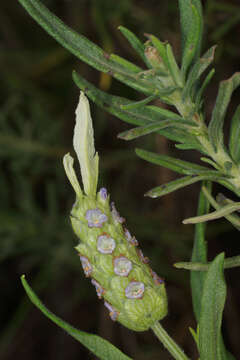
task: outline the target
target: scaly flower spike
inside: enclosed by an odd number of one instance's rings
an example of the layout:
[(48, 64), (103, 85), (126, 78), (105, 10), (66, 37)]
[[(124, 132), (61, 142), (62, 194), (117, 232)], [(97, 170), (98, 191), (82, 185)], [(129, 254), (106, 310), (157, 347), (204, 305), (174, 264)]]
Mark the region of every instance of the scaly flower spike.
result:
[(138, 247), (138, 242), (123, 225), (125, 219), (119, 215), (113, 202), (110, 203), (110, 199), (106, 189), (102, 188), (97, 192), (99, 158), (95, 150), (92, 122), (88, 100), (82, 92), (76, 111), (76, 123), (74, 131), (73, 143), (80, 165), (83, 187), (82, 191), (73, 168), (73, 159), (69, 154), (65, 154), (63, 162), (66, 173), (76, 193), (76, 201), (71, 212), (71, 219), (73, 230), (81, 241), (76, 248), (79, 254), (81, 263), (86, 276), (91, 278), (91, 283), (95, 286), (98, 298), (103, 299), (112, 320), (116, 320), (130, 329), (137, 331), (144, 331), (155, 325), (157, 321), (163, 318), (167, 313), (167, 298), (164, 283), (149, 266), (142, 252)]

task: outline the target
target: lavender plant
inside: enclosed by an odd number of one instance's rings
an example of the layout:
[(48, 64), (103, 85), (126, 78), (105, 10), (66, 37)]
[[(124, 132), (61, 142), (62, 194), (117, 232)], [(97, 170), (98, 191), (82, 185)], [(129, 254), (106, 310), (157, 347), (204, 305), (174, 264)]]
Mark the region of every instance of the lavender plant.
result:
[[(223, 195), (214, 198), (211, 191), (213, 182), (218, 183), (229, 190), (236, 196), (240, 196), (240, 149), (239, 142), (240, 124), (239, 119), (240, 109), (239, 105), (232, 119), (228, 144), (224, 142), (223, 128), (225, 115), (234, 90), (240, 85), (240, 74), (236, 73), (231, 78), (221, 82), (209, 125), (206, 121), (204, 111), (204, 91), (214, 75), (214, 69), (206, 71), (213, 62), (215, 46), (211, 47), (205, 54), (201, 55), (203, 24), (202, 8), (200, 0), (179, 0), (182, 40), (182, 50), (181, 65), (177, 63), (171, 45), (160, 40), (150, 33), (146, 35), (148, 39), (144, 44), (129, 30), (123, 27), (119, 28), (146, 65), (146, 70), (114, 54), (108, 54), (83, 36), (78, 34), (66, 26), (38, 0), (19, 0), (33, 18), (53, 37), (77, 57), (102, 72), (106, 73), (147, 96), (144, 100), (136, 102), (121, 97), (110, 95), (98, 89), (74, 71), (73, 74), (74, 83), (82, 90), (76, 114), (76, 122), (73, 143), (80, 164), (83, 186), (82, 191), (73, 168), (73, 159), (68, 153), (64, 158), (64, 168), (76, 194), (76, 199), (70, 215), (73, 229), (81, 243), (76, 247), (85, 274), (96, 288), (98, 297), (103, 299), (112, 319), (135, 331), (142, 331), (151, 328), (159, 339), (175, 359), (189, 359), (158, 322), (167, 314), (167, 300), (164, 282), (150, 267), (147, 260), (138, 246), (138, 242), (124, 225), (124, 219), (118, 213), (105, 188), (97, 190), (98, 178), (98, 155), (95, 151), (92, 125), (88, 101), (84, 93), (101, 107), (124, 121), (137, 126), (118, 135), (121, 139), (130, 140), (151, 133), (158, 133), (175, 142), (178, 149), (187, 150), (196, 150), (201, 153), (202, 165), (136, 148), (137, 155), (147, 161), (170, 169), (185, 176), (150, 190), (146, 195), (154, 198), (159, 197), (201, 180), (202, 186), (199, 198), (198, 216), (183, 220), (184, 224), (195, 224), (195, 233), (191, 261), (187, 263), (177, 263), (176, 267), (190, 269), (193, 306), (198, 328), (191, 331), (202, 360), (229, 360), (235, 358), (226, 350), (221, 333), (222, 316), (226, 297), (226, 283), (224, 277), (224, 268), (238, 266), (240, 262), (240, 256), (225, 259), (224, 253), (218, 254), (213, 261), (208, 262), (205, 235), (206, 222), (224, 217), (239, 231), (240, 225), (239, 217), (236, 213), (240, 208), (240, 202), (236, 202)], [(77, 330), (47, 310), (31, 289), (23, 276), (22, 282), (31, 299), (43, 313), (87, 347), (101, 359), (130, 359), (125, 354), (100, 337)], [(149, 104), (153, 99), (159, 99), (177, 110), (168, 110)], [(209, 213), (210, 205), (215, 210)]]

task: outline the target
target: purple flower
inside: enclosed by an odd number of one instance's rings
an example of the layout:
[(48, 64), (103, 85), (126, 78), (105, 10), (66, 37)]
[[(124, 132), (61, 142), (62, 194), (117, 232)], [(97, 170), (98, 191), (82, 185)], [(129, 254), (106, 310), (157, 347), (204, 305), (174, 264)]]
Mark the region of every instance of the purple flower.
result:
[(116, 275), (123, 276), (128, 276), (128, 275), (132, 269), (132, 264), (130, 260), (123, 256), (119, 256), (114, 259), (114, 271)]
[(129, 285), (126, 287), (125, 292), (126, 297), (130, 299), (139, 299), (143, 297), (144, 292), (145, 288), (144, 283), (135, 281), (131, 281)]
[(114, 202), (112, 202), (111, 205), (112, 210), (111, 212), (113, 219), (117, 222), (123, 224), (121, 223), (125, 222), (125, 219), (119, 215), (119, 214), (115, 207)]
[(150, 271), (155, 284), (158, 285), (159, 285), (164, 283), (164, 280), (155, 273), (157, 272), (154, 272), (151, 268)]
[(132, 237), (128, 229), (126, 228), (125, 227), (124, 231), (127, 241), (130, 242)]
[(91, 275), (91, 274), (93, 270), (91, 265), (87, 257), (80, 255), (80, 259), (84, 272), (87, 278), (88, 277)]
[(127, 241), (134, 246), (138, 246), (138, 242), (136, 238), (134, 236), (132, 237), (128, 229), (125, 228), (124, 232), (126, 237)]
[(101, 188), (99, 192), (100, 196), (100, 197), (102, 200), (106, 200), (108, 195), (107, 194), (107, 189), (105, 188)]
[(86, 214), (85, 216), (88, 222), (88, 227), (92, 228), (93, 227), (98, 227), (96, 228), (102, 227), (103, 223), (107, 221), (108, 219), (108, 217), (97, 208), (95, 209), (87, 210)]
[(93, 280), (92, 278), (91, 283), (95, 286), (98, 298), (101, 299), (105, 291), (98, 282), (94, 279)]
[(111, 304), (110, 304), (106, 301), (104, 301), (104, 304), (110, 312), (109, 314), (112, 320), (115, 321), (117, 320), (119, 313), (118, 311), (113, 308)]
[(142, 262), (146, 264), (149, 263), (149, 258), (144, 256), (142, 250), (141, 249), (137, 249), (137, 251), (138, 255)]
[(115, 240), (108, 235), (107, 234), (103, 234), (98, 237), (97, 246), (98, 251), (103, 254), (111, 254), (114, 250), (116, 246)]

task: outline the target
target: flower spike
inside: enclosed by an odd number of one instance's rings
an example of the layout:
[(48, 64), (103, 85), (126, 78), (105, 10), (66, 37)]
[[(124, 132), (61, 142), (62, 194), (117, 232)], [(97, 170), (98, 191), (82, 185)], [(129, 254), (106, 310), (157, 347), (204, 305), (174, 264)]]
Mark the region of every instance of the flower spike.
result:
[(123, 225), (125, 219), (121, 217), (110, 198), (106, 188), (101, 188), (97, 193), (98, 171), (98, 156), (95, 152), (92, 122), (88, 100), (82, 92), (76, 112), (76, 122), (73, 143), (79, 161), (84, 189), (83, 193), (78, 182), (73, 166), (73, 160), (69, 153), (65, 155), (63, 162), (66, 173), (77, 195), (77, 199), (71, 211), (71, 219), (73, 230), (81, 241), (76, 248), (78, 252), (85, 276), (91, 278), (91, 283), (95, 286), (98, 298), (103, 299), (112, 320), (117, 321), (130, 329), (137, 331), (143, 331), (148, 329), (167, 314), (167, 299), (164, 282), (152, 271), (138, 246), (138, 242)]

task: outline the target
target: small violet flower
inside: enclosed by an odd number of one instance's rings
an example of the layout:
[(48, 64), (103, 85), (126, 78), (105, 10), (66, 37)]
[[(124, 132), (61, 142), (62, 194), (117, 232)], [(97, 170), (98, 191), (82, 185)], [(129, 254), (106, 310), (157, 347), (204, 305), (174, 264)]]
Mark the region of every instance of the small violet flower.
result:
[(144, 292), (145, 288), (144, 283), (135, 281), (131, 281), (129, 285), (126, 287), (125, 292), (126, 297), (130, 299), (138, 299), (143, 297)]
[(125, 218), (121, 217), (117, 210), (116, 209), (114, 202), (112, 202), (111, 205), (111, 209), (112, 209), (111, 213), (113, 218), (116, 222), (121, 224), (125, 222)]
[(93, 280), (92, 278), (91, 283), (95, 286), (98, 298), (101, 299), (104, 294), (105, 291), (98, 282), (94, 279)]
[(107, 195), (107, 189), (105, 188), (101, 188), (99, 192), (100, 196), (102, 200), (107, 200), (108, 193)]
[(157, 272), (154, 272), (151, 268), (150, 272), (151, 270), (151, 274), (155, 284), (158, 285), (163, 284), (164, 282), (164, 280), (155, 273)]
[(111, 304), (110, 304), (106, 301), (104, 301), (105, 308), (106, 307), (110, 312), (109, 314), (112, 320), (115, 321), (117, 320), (119, 313), (119, 312), (114, 309)]
[(100, 253), (105, 254), (111, 254), (114, 250), (116, 246), (116, 243), (114, 239), (107, 235), (103, 234), (98, 237), (97, 244), (97, 248)]
[(93, 270), (91, 265), (87, 257), (83, 256), (80, 256), (80, 260), (84, 271), (86, 277), (92, 276), (91, 275), (91, 274)]
[(120, 256), (114, 259), (114, 271), (116, 275), (123, 276), (128, 276), (128, 275), (132, 269), (132, 264), (130, 260), (123, 256)]
[(103, 223), (107, 221), (108, 219), (108, 217), (97, 208), (95, 209), (87, 210), (85, 217), (87, 219), (88, 223), (88, 227), (92, 228), (93, 227), (98, 227), (96, 228), (102, 227)]

